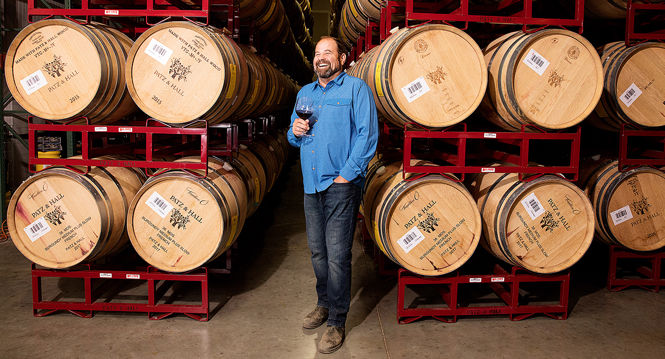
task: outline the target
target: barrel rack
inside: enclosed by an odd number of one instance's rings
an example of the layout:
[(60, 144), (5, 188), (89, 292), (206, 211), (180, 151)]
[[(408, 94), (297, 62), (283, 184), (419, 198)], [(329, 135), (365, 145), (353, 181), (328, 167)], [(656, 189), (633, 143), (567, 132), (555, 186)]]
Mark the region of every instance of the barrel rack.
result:
[[(92, 124), (84, 117), (73, 119), (67, 123), (57, 123), (28, 116), (28, 163), (30, 172), (35, 172), (34, 165), (59, 165), (81, 172), (88, 172), (92, 166), (143, 168), (148, 176), (154, 176), (162, 171), (154, 173), (150, 169), (182, 169), (199, 176), (194, 170), (204, 171), (203, 177), (208, 175), (207, 156), (231, 158), (237, 153), (241, 145), (251, 145), (259, 135), (271, 133), (279, 129), (277, 116), (269, 115), (251, 119), (242, 119), (235, 122), (208, 125), (206, 121), (196, 120), (176, 127), (150, 118), (125, 125), (112, 125)], [(237, 247), (237, 242), (218, 260), (211, 264), (217, 268), (203, 267), (184, 273), (168, 273), (152, 267), (128, 268), (97, 265), (82, 265), (68, 270), (46, 269), (32, 265), (33, 315), (40, 317), (64, 310), (80, 317), (91, 318), (95, 312), (103, 311), (148, 313), (151, 320), (160, 320), (178, 312), (199, 321), (208, 321), (210, 316), (208, 292), (209, 274), (231, 274), (233, 252)], [(152, 25), (151, 21), (163, 21), (173, 18), (181, 18), (199, 24), (208, 24), (212, 13), (225, 13), (226, 26), (235, 40), (241, 35), (237, 3), (233, 0), (202, 0), (200, 8), (183, 9), (176, 6), (177, 0), (135, 0), (131, 8), (123, 9), (106, 0), (81, 0), (79, 8), (71, 8), (71, 0), (65, 0), (65, 8), (52, 8), (36, 6), (36, 0), (28, 0), (28, 21), (32, 22), (55, 16), (62, 16), (76, 22), (86, 22), (95, 15), (121, 22), (123, 32), (134, 34), (142, 33)], [(36, 157), (37, 134), (44, 131), (66, 133), (69, 139), (81, 136), (81, 159), (49, 159)], [(42, 278), (75, 278), (84, 280), (83, 301), (61, 301), (57, 295), (54, 300), (44, 300)], [(147, 281), (147, 296), (145, 301), (132, 303), (113, 297), (97, 298), (97, 291), (106, 289), (109, 280), (132, 281)], [(167, 298), (160, 302), (167, 290), (176, 282), (193, 282), (201, 284), (200, 304), (173, 304)], [(142, 155), (145, 160), (112, 160), (92, 159), (107, 154)], [(183, 163), (161, 160), (162, 156), (185, 155), (201, 158), (199, 162)], [(111, 142), (116, 136), (133, 146), (114, 147)], [(93, 287), (93, 278), (99, 287)], [(122, 18), (131, 20), (126, 23)]]
[[(536, 127), (522, 127), (521, 132), (486, 132), (468, 131), (465, 123), (440, 130), (430, 130), (415, 124), (408, 124), (401, 129), (384, 124), (379, 143), (392, 141), (402, 148), (403, 176), (407, 173), (418, 173), (461, 174), (458, 181), (462, 181), (465, 174), (494, 172), (501, 173), (519, 173), (521, 180), (527, 181), (548, 173), (569, 175), (569, 180), (577, 180), (579, 169), (580, 139), (581, 130), (579, 126), (564, 132), (547, 132)], [(398, 283), (397, 318), (399, 323), (409, 323), (424, 317), (431, 317), (446, 322), (455, 322), (458, 316), (479, 316), (508, 314), (511, 320), (525, 319), (535, 314), (542, 314), (558, 319), (567, 319), (570, 276), (568, 271), (553, 275), (534, 274), (515, 266), (507, 271), (498, 263), (489, 274), (471, 275), (461, 275), (459, 270), (443, 276), (429, 277), (415, 274), (403, 269), (397, 270)], [(522, 25), (523, 31), (529, 31), (529, 26), (542, 26), (577, 27), (581, 34), (583, 27), (583, 0), (574, 0), (575, 14), (574, 19), (544, 18), (533, 17), (531, 0), (504, 0), (495, 5), (495, 12), (517, 3), (523, 3), (522, 10), (509, 16), (476, 15), (469, 12), (469, 0), (461, 0), (457, 9), (444, 14), (429, 6), (407, 0), (403, 2), (388, 1), (381, 10), (380, 23), (369, 22), (351, 52), (350, 59), (355, 61), (362, 54), (387, 39), (393, 26), (409, 26), (412, 21), (423, 22), (462, 23), (462, 29), (467, 30), (469, 22)], [(566, 165), (539, 167), (529, 165), (529, 146), (538, 141), (563, 141), (569, 144), (569, 159)], [(545, 286), (552, 282), (559, 283), (559, 302), (553, 305), (526, 305), (520, 301), (520, 283), (533, 283), (538, 286)], [(489, 284), (492, 289), (505, 304), (500, 306), (461, 306), (458, 294), (470, 284)], [(439, 141), (454, 146), (451, 150), (434, 152), (437, 159), (449, 165), (427, 167), (411, 166), (411, 159), (418, 157), (413, 142), (418, 140)], [(438, 307), (414, 308), (414, 303), (404, 303), (407, 286), (426, 286), (439, 289), (445, 305)], [(516, 153), (494, 150), (478, 153), (466, 146), (470, 140), (480, 142), (490, 149), (495, 142), (517, 149)], [(394, 275), (386, 257), (375, 248), (373, 255), (381, 274)], [(488, 167), (470, 165), (467, 160), (473, 157), (479, 157), (486, 161), (500, 160), (513, 165)], [(391, 20), (395, 14), (404, 15), (404, 23), (395, 25)], [(373, 242), (363, 225), (363, 240)], [(443, 1), (435, 4), (440, 7), (453, 2)], [(378, 28), (378, 42), (375, 33)]]

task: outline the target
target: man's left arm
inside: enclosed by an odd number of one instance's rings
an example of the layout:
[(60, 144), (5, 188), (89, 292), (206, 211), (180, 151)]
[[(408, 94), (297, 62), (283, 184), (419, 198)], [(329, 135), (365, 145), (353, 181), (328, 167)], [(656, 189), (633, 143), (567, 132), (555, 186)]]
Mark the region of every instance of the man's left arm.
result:
[(353, 107), (352, 109), (356, 131), (356, 140), (352, 147), (350, 155), (340, 172), (339, 175), (348, 181), (352, 181), (359, 176), (364, 175), (369, 162), (375, 154), (378, 138), (378, 123), (376, 107), (374, 101), (373, 95), (369, 87), (364, 82), (354, 90)]

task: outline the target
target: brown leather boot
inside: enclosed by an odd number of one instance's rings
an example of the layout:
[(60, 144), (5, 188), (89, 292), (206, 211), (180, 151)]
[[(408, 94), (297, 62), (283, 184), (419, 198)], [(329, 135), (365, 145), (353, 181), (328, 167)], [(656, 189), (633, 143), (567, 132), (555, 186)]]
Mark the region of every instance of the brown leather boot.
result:
[(319, 343), (318, 348), (319, 352), (323, 354), (329, 354), (334, 352), (339, 349), (342, 345), (344, 341), (345, 337), (345, 328), (338, 327), (332, 326), (328, 326), (321, 339)]
[(328, 313), (329, 313), (328, 309), (320, 306), (318, 306), (305, 317), (303, 324), (303, 328), (308, 329), (313, 329), (318, 327), (325, 323), (328, 317)]

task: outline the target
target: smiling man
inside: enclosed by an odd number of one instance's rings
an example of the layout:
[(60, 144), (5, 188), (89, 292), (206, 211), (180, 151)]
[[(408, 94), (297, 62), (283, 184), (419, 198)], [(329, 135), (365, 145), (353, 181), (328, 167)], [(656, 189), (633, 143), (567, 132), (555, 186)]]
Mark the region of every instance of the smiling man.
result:
[(317, 328), (327, 321), (327, 328), (322, 337), (318, 348), (321, 353), (332, 353), (341, 347), (345, 338), (345, 323), (350, 304), (351, 270), (351, 250), (356, 218), (360, 201), (362, 185), (368, 164), (375, 152), (378, 136), (377, 113), (371, 89), (361, 80), (342, 71), (346, 58), (343, 45), (333, 37), (322, 37), (315, 48), (314, 67), (318, 80), (301, 88), (297, 98), (305, 96), (313, 100), (313, 113), (307, 121), (299, 118), (294, 109), (290, 127), (287, 133), (290, 144), (299, 147), (304, 189), (304, 208), (308, 241), (316, 282), (317, 304), (314, 310), (305, 317), (303, 327), (307, 329)]

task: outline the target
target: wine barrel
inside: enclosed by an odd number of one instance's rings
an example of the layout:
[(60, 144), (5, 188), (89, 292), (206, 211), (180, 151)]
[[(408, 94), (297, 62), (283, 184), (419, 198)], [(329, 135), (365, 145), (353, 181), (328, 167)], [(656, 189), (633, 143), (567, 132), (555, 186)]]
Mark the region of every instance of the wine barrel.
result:
[[(621, 19), (626, 17), (628, 0), (585, 0), (584, 4), (585, 10), (585, 16), (594, 18), (613, 19)], [(663, 2), (663, 0), (649, 0), (650, 3), (654, 3)]]
[[(376, 174), (365, 187), (363, 202), (366, 222), (371, 223), (370, 234), (379, 247), (391, 260), (412, 272), (429, 276), (442, 275), (454, 271), (466, 262), (476, 249), (481, 232), (481, 218), (472, 197), (462, 185), (444, 176), (432, 174), (416, 179), (414, 175), (408, 175), (406, 180), (402, 179), (402, 169), (399, 161), (385, 166), (380, 172), (377, 168)], [(416, 165), (428, 165), (424, 161)]]
[(594, 125), (609, 130), (620, 130), (621, 124), (626, 123), (641, 127), (657, 127), (665, 125), (665, 104), (662, 97), (665, 92), (665, 44), (652, 42), (643, 43), (630, 47), (626, 47), (624, 42), (614, 42), (606, 45), (600, 50), (605, 80), (603, 95), (595, 111), (600, 120), (590, 121)]
[(469, 189), (477, 201), (483, 220), (483, 247), (498, 258), (510, 264), (520, 266), (535, 273), (554, 273), (567, 269), (579, 260), (588, 249), (593, 239), (594, 225), (593, 209), (584, 192), (566, 180), (554, 175), (546, 175), (528, 182), (519, 181), (517, 173), (489, 173), (476, 176)]
[(199, 118), (215, 123), (224, 121), (231, 117), (240, 106), (247, 93), (249, 85), (248, 67), (242, 50), (229, 38), (215, 28), (198, 26), (190, 22), (165, 22), (152, 27), (138, 38), (128, 54), (126, 77), (128, 89), (135, 102), (146, 114), (160, 121), (175, 124), (185, 123)]
[(403, 28), (391, 36), (375, 50), (365, 55), (360, 62), (369, 61), (368, 65), (364, 66), (367, 70), (362, 77), (372, 89), (379, 114), (400, 126), (406, 123), (415, 122), (428, 127), (438, 128), (452, 125), (465, 119), (477, 108), (485, 93), (487, 82), (486, 66), (480, 49), (473, 39), (462, 31), (451, 26), (429, 24), (414, 28)]
[(597, 237), (606, 243), (620, 245), (636, 251), (649, 251), (665, 247), (665, 182), (665, 173), (659, 170), (648, 167), (641, 167), (622, 172), (618, 171), (618, 162), (614, 161), (598, 167), (588, 179), (585, 189), (594, 207)]
[[(137, 252), (147, 263), (161, 270), (172, 272), (183, 272), (194, 269), (219, 256), (230, 247), (237, 238), (246, 218), (247, 208), (246, 188), (240, 176), (232, 166), (212, 157), (208, 161), (208, 176), (203, 178), (181, 170), (168, 171), (150, 179), (140, 189), (130, 205), (127, 220), (127, 229), (131, 243)], [(196, 161), (199, 159), (184, 159), (184, 161)], [(203, 171), (196, 171), (202, 176)]]
[(548, 29), (529, 34), (515, 32), (504, 35), (490, 43), (484, 52), (489, 72), (489, 84), (487, 94), (481, 106), (482, 113), (490, 121), (507, 130), (521, 130), (522, 125), (535, 125), (549, 129), (560, 129), (573, 126), (581, 122), (593, 111), (601, 96), (603, 83), (602, 68), (599, 56), (591, 44), (579, 34), (567, 30), (555, 29)]
[(116, 30), (101, 24), (93, 24), (81, 25), (68, 20), (50, 19), (28, 25), (13, 40), (8, 50), (5, 64), (7, 85), (15, 100), (26, 110), (37, 117), (52, 120), (65, 120), (86, 115), (91, 123), (107, 123), (115, 121), (135, 111), (136, 107), (126, 90), (124, 73), (127, 54), (133, 43), (127, 36)]
[(9, 203), (7, 224), (12, 240), (20, 252), (32, 262), (48, 268), (67, 268), (83, 262), (90, 262), (117, 251), (125, 246), (128, 241), (124, 229), (126, 216), (129, 204), (145, 179), (145, 175), (137, 169), (114, 167), (92, 167), (88, 173), (84, 174), (62, 167), (50, 167), (25, 180), (14, 193)]
[(266, 176), (266, 192), (271, 190), (279, 175), (280, 165), (279, 160), (274, 148), (273, 148), (262, 139), (259, 139), (251, 144), (249, 148), (259, 159), (264, 168)]

